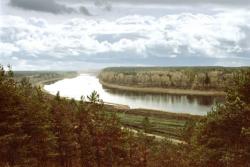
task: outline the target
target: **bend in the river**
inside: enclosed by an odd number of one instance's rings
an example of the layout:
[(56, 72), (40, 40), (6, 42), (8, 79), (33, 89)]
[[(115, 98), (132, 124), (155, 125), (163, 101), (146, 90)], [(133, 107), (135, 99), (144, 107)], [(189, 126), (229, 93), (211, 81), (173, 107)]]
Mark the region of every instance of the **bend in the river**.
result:
[(211, 110), (212, 106), (217, 102), (222, 101), (221, 97), (207, 96), (180, 95), (162, 94), (135, 92), (107, 88), (102, 85), (97, 77), (93, 75), (87, 74), (82, 74), (77, 77), (69, 79), (65, 79), (61, 80), (49, 85), (45, 85), (44, 89), (50, 93), (55, 95), (59, 91), (61, 96), (77, 99), (80, 99), (81, 96), (85, 96), (85, 97), (95, 90), (100, 94), (100, 98), (105, 102), (118, 104), (127, 105), (131, 108), (141, 108), (158, 110), (171, 112), (182, 113), (187, 113), (197, 115), (204, 115)]

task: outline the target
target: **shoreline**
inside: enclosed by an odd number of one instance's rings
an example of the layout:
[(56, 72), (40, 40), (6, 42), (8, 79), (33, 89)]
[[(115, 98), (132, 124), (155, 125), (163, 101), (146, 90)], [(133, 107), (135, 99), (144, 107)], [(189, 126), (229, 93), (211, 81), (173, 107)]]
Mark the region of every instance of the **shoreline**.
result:
[[(155, 113), (163, 113), (167, 115), (180, 115), (195, 116), (193, 117), (200, 116), (204, 116), (202, 115), (193, 114), (182, 112), (184, 113), (173, 112), (169, 111), (165, 111), (153, 109), (141, 108), (130, 108), (129, 106), (121, 104), (113, 103), (109, 102), (105, 102), (103, 103), (107, 106), (113, 106), (111, 107), (118, 110), (135, 111), (133, 112), (142, 111), (147, 111), (147, 112), (152, 114)], [(52, 94), (44, 89), (44, 87), (46, 84), (47, 83), (60, 81), (60, 80), (73, 78), (79, 76), (79, 74), (75, 76), (65, 77), (53, 78), (46, 80), (40, 81), (34, 84), (36, 86), (40, 86), (43, 92), (51, 96), (56, 96)], [(99, 82), (102, 84), (104, 84), (101, 81)], [(66, 98), (68, 97), (63, 97)]]
[(78, 76), (79, 76), (79, 74), (75, 74), (77, 75), (67, 76), (61, 77), (48, 79), (46, 80), (39, 81), (33, 84), (35, 85), (33, 86), (40, 87), (42, 91), (50, 95), (55, 96), (49, 93), (49, 92), (44, 89), (44, 86), (47, 84), (51, 84), (61, 80), (74, 78)]
[(113, 84), (108, 83), (104, 82), (99, 79), (99, 82), (104, 86), (108, 88), (122, 90), (135, 92), (150, 93), (159, 93), (157, 94), (162, 93), (166, 94), (181, 95), (191, 95), (208, 96), (225, 96), (226, 93), (222, 91), (204, 91), (200, 90), (182, 89), (170, 89), (160, 88), (150, 87), (144, 88), (140, 87), (124, 86)]
[[(123, 126), (131, 130), (136, 131), (142, 131), (143, 129), (140, 124), (140, 123), (144, 117), (148, 117), (154, 126), (151, 133), (145, 133), (145, 135), (155, 137), (155, 139), (160, 141), (164, 139), (168, 140), (175, 144), (184, 144), (184, 142), (176, 131), (178, 131), (184, 126), (183, 122), (191, 120), (197, 120), (201, 119), (204, 115), (195, 115), (187, 113), (179, 113), (167, 111), (163, 111), (150, 109), (141, 108), (133, 109), (125, 105), (118, 104), (112, 103), (104, 103), (104, 110), (109, 113), (116, 113), (120, 120)], [(53, 98), (54, 96), (44, 89), (44, 85), (49, 82), (55, 82), (67, 78), (73, 78), (71, 77), (55, 78), (38, 82), (36, 85), (40, 85), (42, 90), (49, 98)], [(65, 96), (64, 98), (68, 99)]]

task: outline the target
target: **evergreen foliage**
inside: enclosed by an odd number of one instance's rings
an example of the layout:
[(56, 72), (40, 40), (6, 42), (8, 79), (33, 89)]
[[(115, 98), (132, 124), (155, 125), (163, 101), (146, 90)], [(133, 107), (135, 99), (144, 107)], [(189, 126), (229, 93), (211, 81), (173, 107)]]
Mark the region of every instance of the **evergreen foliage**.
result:
[(250, 79), (250, 73), (248, 72), (238, 73), (234, 81), (236, 84), (232, 87), (227, 90), (226, 102), (222, 105), (218, 105), (200, 122), (196, 126), (196, 132), (193, 137), (193, 154), (197, 156), (196, 161), (197, 166), (230, 167), (244, 167), (250, 166), (250, 142), (249, 138), (250, 120), (250, 103), (249, 99)]
[[(17, 167), (121, 167), (185, 167), (189, 166), (210, 167), (246, 167), (250, 166), (250, 78), (250, 72), (242, 72), (235, 76), (234, 86), (228, 89), (225, 104), (216, 106), (205, 118), (198, 122), (192, 120), (186, 123), (183, 133), (183, 138), (184, 142), (180, 144), (173, 143), (167, 140), (160, 140), (141, 132), (137, 133), (123, 127), (115, 113), (108, 113), (103, 109), (104, 105), (100, 99), (98, 93), (94, 91), (88, 98), (88, 103), (83, 98), (79, 101), (65, 99), (58, 94), (53, 98), (45, 93), (38, 87), (33, 87), (26, 78), (17, 82), (13, 78), (13, 73), (10, 66), (8, 72), (0, 65), (0, 166)], [(141, 121), (145, 132), (150, 133), (151, 125), (149, 119), (146, 117)]]

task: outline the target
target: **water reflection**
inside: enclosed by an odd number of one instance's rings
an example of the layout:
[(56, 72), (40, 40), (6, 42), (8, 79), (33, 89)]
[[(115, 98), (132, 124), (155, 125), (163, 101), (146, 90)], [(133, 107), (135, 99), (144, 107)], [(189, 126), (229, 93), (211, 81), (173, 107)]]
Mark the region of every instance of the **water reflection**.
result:
[(187, 95), (187, 99), (189, 103), (194, 103), (196, 100), (199, 105), (209, 106), (213, 105), (217, 102), (223, 102), (223, 97), (206, 96), (199, 96), (191, 95)]
[(73, 79), (68, 79), (62, 80), (50, 85), (47, 85), (43, 88), (52, 94), (56, 94), (58, 90), (62, 96), (79, 99), (82, 95), (86, 97), (88, 95), (94, 90), (98, 91), (102, 99), (106, 102), (121, 104), (130, 106), (132, 108), (141, 108), (154, 109), (172, 112), (186, 113), (203, 115), (210, 111), (212, 106), (217, 102), (220, 102), (224, 99), (215, 97), (205, 96), (201, 96), (179, 95), (159, 94), (145, 93), (135, 92), (113, 89), (106, 88), (101, 85), (96, 77), (87, 74), (83, 74)]

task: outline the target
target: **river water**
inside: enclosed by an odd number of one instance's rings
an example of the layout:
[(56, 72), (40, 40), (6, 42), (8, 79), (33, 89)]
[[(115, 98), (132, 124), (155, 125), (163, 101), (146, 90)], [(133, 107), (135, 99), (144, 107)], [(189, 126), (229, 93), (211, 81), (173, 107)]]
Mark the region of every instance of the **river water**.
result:
[(49, 85), (45, 85), (44, 88), (45, 90), (54, 95), (59, 91), (61, 96), (71, 98), (78, 99), (82, 96), (86, 97), (92, 93), (95, 89), (100, 95), (100, 98), (105, 102), (127, 105), (131, 108), (138, 108), (153, 109), (171, 112), (182, 113), (186, 113), (198, 115), (205, 115), (212, 107), (216, 102), (220, 102), (224, 99), (218, 97), (206, 96), (179, 95), (161, 94), (146, 93), (123, 91), (125, 90), (118, 90), (106, 88), (101, 85), (97, 77), (93, 75), (87, 74), (82, 74), (77, 77), (69, 79), (65, 79), (61, 80)]

